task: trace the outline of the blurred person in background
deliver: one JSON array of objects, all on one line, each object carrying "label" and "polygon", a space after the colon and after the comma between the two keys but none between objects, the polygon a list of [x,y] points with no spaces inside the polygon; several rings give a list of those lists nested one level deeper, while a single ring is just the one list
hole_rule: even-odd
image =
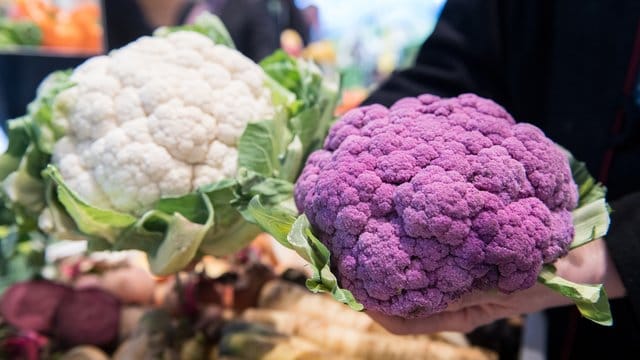
[{"label": "blurred person in background", "polygon": [[315,41],[322,40],[322,37],[320,27],[320,15],[318,6],[314,5],[308,5],[301,9],[302,14],[309,29],[309,42],[313,42]]},{"label": "blurred person in background", "polygon": [[640,0],[603,1],[570,1],[448,0],[434,31],[423,45],[413,68],[393,74],[366,102],[390,105],[400,98],[427,93],[448,97],[470,92],[492,99],[506,108],[517,121],[532,123],[587,164],[591,173],[608,187],[607,199],[613,208],[611,226],[606,237],[572,251],[557,263],[570,270],[569,280],[589,279],[604,282],[609,295],[614,324],[609,328],[581,318],[575,306],[556,307],[570,303],[565,299],[557,299],[550,290],[539,286],[514,294],[484,294],[461,301],[454,309],[425,319],[409,320],[373,315],[384,325],[397,332],[413,333],[471,329],[504,317],[557,307],[547,311],[547,356],[551,359],[639,358],[640,348],[640,102],[632,93],[640,86]]},{"label": "blurred person in background", "polygon": [[207,11],[218,16],[226,27],[237,49],[246,56],[257,62],[276,50],[279,46],[276,21],[271,15],[264,0],[201,0],[187,3],[180,12],[177,23],[192,23],[200,13]]},{"label": "blurred person in background", "polygon": [[279,38],[282,32],[288,29],[296,31],[300,35],[303,45],[308,45],[309,41],[309,25],[301,10],[297,6],[294,0],[265,0],[267,4],[267,7],[276,24],[276,36]]}]

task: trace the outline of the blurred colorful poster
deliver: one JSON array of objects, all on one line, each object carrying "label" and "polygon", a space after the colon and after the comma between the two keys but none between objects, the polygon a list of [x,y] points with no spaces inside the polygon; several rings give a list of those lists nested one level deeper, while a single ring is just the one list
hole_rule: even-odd
[{"label": "blurred colorful poster", "polygon": [[103,10],[101,0],[0,0],[0,53],[22,53],[65,56],[92,55],[102,53],[104,49]]}]

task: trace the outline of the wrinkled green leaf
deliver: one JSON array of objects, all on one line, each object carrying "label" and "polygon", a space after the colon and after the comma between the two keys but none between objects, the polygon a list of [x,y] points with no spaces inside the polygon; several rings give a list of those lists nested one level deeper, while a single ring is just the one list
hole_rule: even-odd
[{"label": "wrinkled green leaf", "polygon": [[167,231],[164,239],[158,248],[154,252],[149,254],[149,261],[150,267],[153,273],[159,275],[168,275],[176,272],[187,266],[193,259],[199,247],[207,232],[213,225],[214,210],[208,197],[201,194],[202,202],[207,209],[208,215],[204,224],[200,224],[190,221],[179,213],[174,213],[169,219],[167,223]]},{"label": "wrinkled green leaf", "polygon": [[597,182],[589,173],[585,163],[575,159],[572,154],[565,149],[561,148],[565,153],[569,160],[573,178],[578,187],[579,199],[577,208],[572,212],[572,216],[575,230],[575,234],[574,239],[571,245],[572,249],[578,247],[598,238],[603,237],[607,233],[610,223],[609,208],[605,200],[606,188]]},{"label": "wrinkled green leaf", "polygon": [[30,124],[30,120],[27,116],[8,121],[8,135],[9,141],[7,149],[0,157],[0,180],[4,180],[10,173],[17,170],[24,155],[30,143],[29,130]]},{"label": "wrinkled green leaf", "polygon": [[238,251],[249,244],[260,232],[260,228],[255,225],[247,222],[234,206],[233,203],[237,197],[236,193],[239,185],[236,180],[226,179],[199,189],[209,197],[215,211],[214,222],[214,226],[209,230],[204,239],[201,246],[200,251],[206,254],[217,256],[225,256]]},{"label": "wrinkled green leaf", "polygon": [[[282,88],[295,95],[296,100],[279,101],[289,104],[287,108],[290,116],[287,126],[292,137],[287,140],[284,147],[278,147],[277,153],[272,153],[270,158],[279,158],[280,171],[275,176],[293,182],[297,177],[306,159],[311,152],[321,147],[328,130],[334,119],[333,113],[339,98],[339,82],[325,77],[317,66],[311,62],[301,59],[296,59],[281,51],[278,51],[263,60],[260,64],[265,71],[275,82],[280,87],[272,87],[279,99],[283,97],[278,95],[283,92]],[[266,175],[266,172],[261,172],[247,165],[248,168]],[[276,131],[275,134],[282,134],[282,131]]]},{"label": "wrinkled green leaf", "polygon": [[291,57],[282,50],[278,50],[261,61],[260,65],[267,74],[277,82],[281,86],[294,93],[296,97],[304,100],[304,95],[307,90],[304,86],[302,76],[305,69],[300,69],[300,67],[294,58]]},{"label": "wrinkled green leaf", "polygon": [[0,294],[9,286],[17,282],[31,279],[39,275],[45,263],[44,256],[44,251],[47,239],[37,232],[22,232],[18,226],[12,226],[3,229],[0,241]]},{"label": "wrinkled green leaf", "polygon": [[44,190],[44,183],[39,179],[31,177],[26,171],[15,171],[8,176],[2,183],[2,190],[12,203],[20,204],[21,207],[32,214],[37,214],[45,207]]},{"label": "wrinkled green leaf", "polygon": [[237,252],[248,245],[261,233],[261,229],[254,224],[247,222],[241,214],[234,212],[233,217],[235,221],[228,226],[222,227],[214,226],[206,235],[200,248],[201,253],[216,256],[226,256]]},{"label": "wrinkled green leaf", "polygon": [[607,296],[603,284],[598,284],[594,285],[578,284],[571,282],[556,275],[555,270],[551,265],[545,265],[538,278],[541,283],[555,291],[556,291],[567,297],[571,298],[576,304],[581,314],[586,318],[601,325],[611,326],[613,321]]},{"label": "wrinkled green leaf", "polygon": [[274,106],[279,107],[283,109],[292,113],[297,113],[298,109],[303,105],[301,100],[297,99],[295,94],[269,76],[265,76],[265,86],[270,89],[272,102]]},{"label": "wrinkled green leaf", "polygon": [[303,145],[301,141],[300,142],[300,137],[296,135],[286,148],[286,155],[282,163],[281,170],[284,180],[291,182],[295,182],[299,175],[304,165],[304,161],[305,157]]},{"label": "wrinkled green leaf", "polygon": [[277,177],[280,169],[278,143],[279,136],[272,121],[263,121],[249,124],[241,136],[238,143],[238,166],[246,168],[260,174],[268,177],[272,176]]},{"label": "wrinkled green leaf", "polygon": [[154,32],[154,36],[165,36],[171,33],[179,31],[191,31],[199,33],[208,37],[216,44],[223,45],[231,48],[235,48],[234,43],[229,33],[221,20],[216,16],[210,13],[206,12],[197,17],[195,21],[191,24],[169,27],[160,27]]},{"label": "wrinkled green leaf", "polygon": [[[136,249],[147,253],[151,270],[154,274],[164,276],[181,270],[193,261],[206,233],[213,226],[214,210],[208,197],[202,193],[196,193],[173,199],[162,199],[166,202],[162,205],[168,212],[159,210],[160,206],[146,212],[131,226],[122,232],[111,249],[117,250]],[[200,219],[189,219],[179,212],[173,212],[167,207],[172,203],[177,208],[189,208],[188,213],[194,214],[199,218],[201,213],[194,213],[192,209],[200,209],[206,216]],[[195,220],[202,220],[201,224]]]},{"label": "wrinkled green leaf", "polygon": [[294,250],[304,258],[308,262],[318,269],[323,269],[327,264],[329,260],[329,250],[310,232],[310,224],[306,216],[302,215],[295,220],[287,237],[288,242]]},{"label": "wrinkled green leaf", "polygon": [[28,112],[27,116],[31,118],[31,138],[38,150],[46,154],[51,154],[55,143],[58,139],[64,135],[54,124],[53,117],[53,110],[56,96],[65,90],[70,88],[75,85],[71,80],[71,70],[66,71],[56,71],[47,76],[38,88],[36,98],[28,106]]},{"label": "wrinkled green leaf", "polygon": [[353,309],[359,311],[363,309],[362,305],[356,301],[350,291],[339,288],[337,279],[330,269],[330,252],[313,234],[308,220],[305,215],[296,216],[290,211],[279,206],[266,207],[262,205],[257,195],[250,202],[246,210],[250,215],[252,219],[284,246],[293,250],[310,264],[313,270],[313,276],[306,281],[306,285],[312,292],[330,292],[335,299],[349,306]]},{"label": "wrinkled green leaf", "polygon": [[45,198],[47,206],[38,217],[38,226],[44,233],[52,235],[57,239],[72,240],[86,240],[86,236],[81,234],[74,221],[69,215],[64,207],[58,199],[55,183],[49,179],[46,182]]},{"label": "wrinkled green leaf", "polygon": [[282,205],[290,201],[293,196],[293,184],[288,181],[264,176],[243,167],[238,170],[237,180],[239,186],[235,195],[236,197],[232,203],[240,212],[244,211],[250,202],[256,195],[259,196],[261,203],[266,206],[278,205]]},{"label": "wrinkled green leaf", "polygon": [[574,238],[571,244],[571,249],[581,246],[591,241],[602,237],[607,234],[610,223],[610,219],[608,207],[604,199],[600,198],[590,203],[585,204],[573,211],[572,214],[575,232]]},{"label": "wrinkled green leaf", "polygon": [[58,200],[62,203],[69,214],[74,220],[78,228],[85,234],[106,239],[113,244],[121,232],[136,222],[136,218],[128,214],[106,209],[95,208],[83,200],[72,190],[67,186],[59,172],[53,165],[49,165],[45,171],[45,175],[49,177],[56,183],[57,187]]},{"label": "wrinkled green leaf", "polygon": [[284,246],[290,248],[295,247],[288,241],[288,236],[296,219],[295,215],[286,209],[275,207],[268,209],[263,206],[257,194],[250,202],[246,210],[246,211],[252,220],[275,238],[280,243]]}]

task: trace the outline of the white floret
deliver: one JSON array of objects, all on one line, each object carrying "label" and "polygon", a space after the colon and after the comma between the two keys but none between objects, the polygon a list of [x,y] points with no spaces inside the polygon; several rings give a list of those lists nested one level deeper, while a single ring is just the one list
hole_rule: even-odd
[{"label": "white floret", "polygon": [[105,135],[111,130],[117,127],[117,125],[113,100],[110,96],[99,92],[89,92],[78,96],[75,103],[70,106],[67,118],[69,129],[79,140],[96,139]]},{"label": "white floret", "polygon": [[114,99],[114,107],[116,115],[115,118],[119,125],[132,120],[146,117],[144,109],[138,93],[134,88],[128,87],[121,90],[119,94]]},{"label": "white floret", "polygon": [[211,142],[215,139],[218,131],[216,120],[206,113],[202,112],[199,108],[191,106],[185,106],[181,100],[173,99],[169,102],[161,105],[157,107],[153,114],[150,115],[148,123],[150,132],[155,142],[165,148],[176,158],[187,163],[196,164],[204,161],[206,154]]},{"label": "white floret", "polygon": [[53,162],[57,164],[63,177],[71,188],[81,197],[95,206],[103,208],[110,208],[112,207],[108,198],[85,165],[84,159],[82,155],[85,151],[84,147],[76,145],[70,137],[64,137],[55,144],[54,149]]},{"label": "white floret", "polygon": [[235,174],[237,157],[237,149],[234,147],[230,147],[219,141],[214,141],[206,155],[205,164],[196,166],[194,174],[194,185],[196,188],[201,186],[219,181],[225,178],[231,177]]},{"label": "white floret", "polygon": [[249,122],[262,120],[273,116],[274,111],[269,90],[263,86],[266,76],[259,66],[235,50],[215,44],[205,36],[191,32],[177,32],[164,37],[144,37],[108,55],[93,58],[77,68],[72,76],[76,86],[62,92],[56,99],[54,121],[68,128],[68,135],[55,146],[53,160],[72,189],[93,205],[139,215],[150,208],[161,198],[185,195],[198,187],[234,176],[236,171],[238,139]]}]

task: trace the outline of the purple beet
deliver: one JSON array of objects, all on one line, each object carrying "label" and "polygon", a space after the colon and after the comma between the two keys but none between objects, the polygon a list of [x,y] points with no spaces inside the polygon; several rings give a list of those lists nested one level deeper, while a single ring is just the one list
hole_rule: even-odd
[{"label": "purple beet", "polygon": [[118,336],[121,305],[117,298],[101,289],[95,288],[77,289],[69,294],[63,299],[55,317],[55,333],[57,338],[67,346],[84,345],[94,345],[100,347],[107,347],[114,344]]},{"label": "purple beet", "polygon": [[0,312],[5,320],[10,324],[22,330],[30,330],[44,334],[50,334],[53,329],[53,325],[55,313],[63,298],[68,294],[72,293],[72,289],[67,286],[43,280],[34,280],[13,285],[5,291],[0,304]]}]

